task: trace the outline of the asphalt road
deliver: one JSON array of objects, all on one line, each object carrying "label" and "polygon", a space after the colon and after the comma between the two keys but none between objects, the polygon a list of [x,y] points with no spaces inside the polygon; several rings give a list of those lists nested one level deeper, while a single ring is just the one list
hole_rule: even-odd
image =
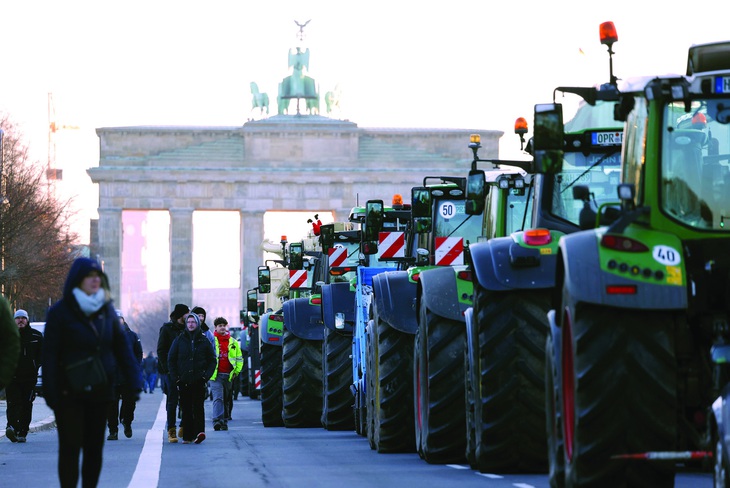
[{"label": "asphalt road", "polygon": [[[207,439],[199,445],[169,444],[166,439],[163,396],[159,391],[154,394],[144,394],[137,406],[132,438],[126,439],[120,430],[119,441],[106,441],[104,449],[104,464],[99,486],[103,488],[132,487],[196,487],[229,486],[273,488],[295,487],[340,488],[376,487],[421,488],[450,486],[500,488],[548,488],[547,475],[501,475],[475,472],[464,465],[428,465],[414,453],[400,454],[379,454],[371,450],[366,439],[352,432],[329,432],[320,428],[298,429],[264,428],[260,420],[260,402],[243,396],[236,401],[228,431],[214,432],[209,419],[206,427]],[[29,488],[57,486],[57,438],[52,416],[42,399],[38,397],[34,411],[34,430],[25,444],[14,444],[4,438],[4,428],[0,436],[0,486]],[[676,487],[699,488],[712,486],[712,476],[708,473],[682,473],[677,476]],[[206,415],[210,419],[211,402],[206,400]],[[0,415],[4,417],[5,402],[0,402]]]}]

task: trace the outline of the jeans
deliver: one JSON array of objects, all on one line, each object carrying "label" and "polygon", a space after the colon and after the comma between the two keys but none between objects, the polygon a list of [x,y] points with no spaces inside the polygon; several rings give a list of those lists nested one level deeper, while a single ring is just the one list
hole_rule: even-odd
[{"label": "jeans", "polygon": [[215,380],[210,382],[213,401],[212,419],[214,423],[224,423],[228,413],[226,406],[227,397],[231,395],[232,389],[232,384],[227,373],[218,373]]}]

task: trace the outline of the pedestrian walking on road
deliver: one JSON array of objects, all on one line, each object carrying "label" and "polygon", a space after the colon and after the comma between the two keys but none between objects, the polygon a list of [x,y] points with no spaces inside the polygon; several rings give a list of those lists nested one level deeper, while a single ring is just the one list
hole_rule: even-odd
[{"label": "pedestrian walking on road", "polygon": [[239,375],[243,365],[242,353],[238,341],[230,336],[227,320],[223,317],[217,317],[214,321],[215,333],[215,355],[217,359],[216,368],[210,379],[213,399],[213,412],[212,416],[214,431],[227,430],[231,412],[233,380]]},{"label": "pedestrian walking on road", "polygon": [[25,310],[20,309],[15,312],[14,317],[19,332],[21,349],[14,377],[6,387],[7,415],[6,437],[13,442],[25,443],[32,417],[33,402],[36,396],[35,389],[41,360],[43,337],[40,331],[33,329],[29,324],[29,316]]},{"label": "pedestrian walking on road", "polygon": [[176,435],[176,429],[177,411],[179,403],[177,386],[174,383],[170,384],[168,364],[168,353],[173,342],[185,328],[185,317],[189,312],[188,306],[183,304],[176,304],[173,311],[170,315],[170,322],[165,323],[160,329],[159,333],[157,349],[158,361],[158,369],[162,390],[166,397],[167,424],[168,440],[172,444],[178,442],[178,437],[182,437],[182,423],[180,428],[180,432]]},{"label": "pedestrian walking on road", "polygon": [[211,343],[211,347],[215,348],[215,340],[213,332],[210,329],[206,322],[206,318],[207,314],[206,310],[202,307],[196,306],[190,311],[195,314],[199,317],[201,324],[201,330],[203,334]]},{"label": "pedestrian walking on road", "polygon": [[4,296],[0,295],[0,392],[12,380],[17,366],[20,349],[19,327],[13,321],[13,316],[8,301]]},{"label": "pedestrian walking on road", "polygon": [[144,377],[145,381],[144,386],[144,392],[152,394],[153,393],[157,383],[158,369],[158,360],[153,351],[150,351],[147,356],[143,360],[143,365],[142,363]]},{"label": "pedestrian walking on road", "polygon": [[170,379],[178,386],[180,405],[182,411],[183,443],[188,444],[192,442],[199,444],[205,439],[205,418],[204,405],[206,394],[206,384],[215,371],[216,361],[213,349],[208,341],[202,333],[199,316],[191,312],[186,319],[186,328],[173,342],[170,348],[168,362]]},{"label": "pedestrian walking on road", "polygon": [[[131,438],[133,434],[132,425],[137,400],[139,395],[126,381],[123,375],[117,370],[115,385],[115,400],[110,403],[107,413],[107,422],[109,433],[107,440],[118,440],[118,432],[119,422],[123,425],[124,437]],[[141,369],[143,352],[140,339],[137,333],[132,330],[126,322],[121,311],[116,309],[117,314],[132,347],[135,358],[139,363]]]},{"label": "pedestrian walking on road", "polygon": [[45,401],[55,414],[58,436],[58,471],[61,488],[77,488],[79,476],[79,458],[82,450],[81,474],[83,488],[96,487],[101,471],[107,408],[115,397],[113,380],[119,368],[127,383],[139,394],[142,388],[140,364],[133,355],[132,347],[117,316],[110,293],[108,279],[97,260],[78,257],[72,264],[64,284],[63,298],[51,307],[47,315],[42,360]]}]

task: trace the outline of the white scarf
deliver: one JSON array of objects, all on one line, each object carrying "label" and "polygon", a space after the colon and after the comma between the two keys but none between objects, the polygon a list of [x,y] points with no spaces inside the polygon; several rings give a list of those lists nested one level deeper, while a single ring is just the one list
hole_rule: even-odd
[{"label": "white scarf", "polygon": [[94,295],[88,295],[79,288],[77,287],[73,289],[73,293],[82,311],[88,316],[90,316],[99,310],[105,304],[106,298],[105,290],[101,287]]}]

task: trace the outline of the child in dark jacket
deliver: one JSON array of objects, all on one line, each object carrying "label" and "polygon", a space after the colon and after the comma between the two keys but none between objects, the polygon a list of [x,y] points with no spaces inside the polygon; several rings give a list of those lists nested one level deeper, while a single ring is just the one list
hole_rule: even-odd
[{"label": "child in dark jacket", "polygon": [[168,366],[172,384],[177,386],[179,393],[179,400],[182,413],[181,424],[183,428],[183,443],[188,444],[192,442],[198,444],[205,439],[205,421],[204,404],[206,396],[206,384],[214,372],[216,364],[215,354],[211,345],[207,338],[203,335],[200,324],[200,320],[196,314],[191,313],[186,318],[186,328],[172,343],[168,357]]}]

